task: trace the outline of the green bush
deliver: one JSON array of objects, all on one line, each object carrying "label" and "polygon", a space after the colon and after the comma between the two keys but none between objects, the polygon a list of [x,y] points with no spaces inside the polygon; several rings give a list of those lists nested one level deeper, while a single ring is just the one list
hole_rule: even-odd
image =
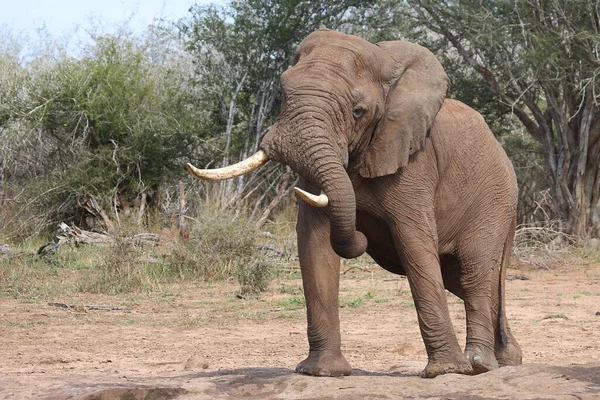
[{"label": "green bush", "polygon": [[244,219],[228,213],[212,213],[205,209],[199,211],[200,216],[188,227],[190,234],[187,243],[176,243],[172,252],[166,259],[171,274],[184,278],[191,277],[208,281],[235,277],[241,285],[243,293],[260,292],[265,291],[271,278],[271,269],[274,261],[256,248],[256,229],[253,224]]}]

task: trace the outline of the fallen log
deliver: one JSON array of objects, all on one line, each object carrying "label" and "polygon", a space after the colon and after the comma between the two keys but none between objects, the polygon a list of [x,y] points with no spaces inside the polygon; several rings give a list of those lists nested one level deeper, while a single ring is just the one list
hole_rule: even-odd
[{"label": "fallen log", "polygon": [[84,305],[70,304],[54,302],[49,302],[47,306],[50,306],[69,309],[67,310],[72,311],[85,312],[88,310],[102,310],[106,311],[121,310],[130,310],[130,307],[120,307],[101,305]]},{"label": "fallen log", "polygon": [[82,230],[73,224],[70,226],[63,222],[58,227],[64,232],[57,236],[59,246],[68,242],[72,242],[77,245],[82,244],[86,244],[107,243],[115,240],[111,235]]},{"label": "fallen log", "polygon": [[[111,243],[116,240],[115,236],[103,233],[87,231],[79,228],[73,224],[70,226],[63,222],[58,226],[62,230],[62,234],[57,235],[58,241],[57,245],[59,246],[65,243],[74,243],[75,245],[86,244],[100,244]],[[141,233],[132,236],[131,238],[125,238],[136,242],[137,243],[146,243],[157,244],[159,241],[161,236],[159,234],[149,233]]]}]

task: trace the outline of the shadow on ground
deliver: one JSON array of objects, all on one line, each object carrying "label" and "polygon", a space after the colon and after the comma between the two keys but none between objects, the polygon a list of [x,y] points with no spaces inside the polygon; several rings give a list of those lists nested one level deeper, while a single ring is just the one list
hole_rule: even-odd
[{"label": "shadow on ground", "polygon": [[[478,376],[444,375],[431,380],[396,372],[386,373],[354,370],[354,376],[335,378],[318,378],[300,375],[289,369],[277,368],[246,368],[150,377],[128,377],[128,382],[111,382],[109,377],[96,376],[54,377],[63,380],[59,389],[47,394],[46,398],[56,400],[68,399],[89,400],[117,400],[220,399],[368,399],[401,398],[473,400],[480,399],[565,399],[569,398],[590,399],[600,398],[600,365],[575,365],[563,367],[543,365],[526,365],[517,367],[506,367]],[[7,393],[0,390],[0,397],[11,394],[20,399],[19,393]],[[39,378],[52,380],[51,375]]]}]

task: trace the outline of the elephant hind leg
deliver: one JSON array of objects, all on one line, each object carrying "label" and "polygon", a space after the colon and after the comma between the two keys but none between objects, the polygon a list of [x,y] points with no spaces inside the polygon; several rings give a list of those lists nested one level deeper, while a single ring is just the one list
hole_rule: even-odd
[{"label": "elephant hind leg", "polygon": [[[493,272],[493,261],[489,251],[482,252],[483,246],[469,246],[467,250],[462,250],[460,258],[454,255],[446,254],[440,257],[444,286],[451,292],[463,300],[465,305],[467,335],[465,349],[465,354],[471,364],[474,374],[480,374],[499,367],[495,353],[495,335],[492,288]],[[469,242],[473,243],[471,237]]]},{"label": "elephant hind leg", "polygon": [[[521,365],[521,350],[509,327],[504,311],[504,302],[503,289],[499,288],[501,269],[495,267],[491,280],[492,301],[491,304],[491,322],[494,332],[494,339],[493,354],[497,361],[498,366],[517,365]],[[460,278],[463,270],[459,261],[454,255],[442,255],[440,259],[444,283],[446,289],[464,301],[466,296],[466,291],[461,282]],[[478,364],[474,366],[475,372],[484,372],[490,369]],[[471,358],[475,358],[476,346],[469,346],[467,343],[467,350],[471,347],[470,354]],[[491,355],[490,346],[486,346],[486,358],[491,359]],[[494,362],[488,363],[492,368],[496,366]]]},{"label": "elephant hind leg", "polygon": [[447,373],[472,374],[473,370],[469,361],[458,344],[448,309],[447,301],[437,250],[429,237],[419,237],[424,231],[404,229],[399,231],[397,244],[400,261],[406,273],[416,307],[420,330],[428,355],[428,363],[421,375],[426,378],[430,378]]},{"label": "elephant hind leg", "polygon": [[[507,323],[505,316],[501,316],[498,321],[498,325],[496,335],[496,340],[494,349],[496,358],[500,367],[507,366],[522,365],[522,351],[520,346],[514,337]],[[504,328],[500,327],[504,324]]]},{"label": "elephant hind leg", "polygon": [[490,267],[491,260],[486,257],[482,257],[478,259],[470,259],[461,263],[459,282],[463,297],[466,315],[467,335],[465,349],[465,354],[470,361],[473,368],[474,374],[484,373],[499,367],[495,354],[495,332],[491,291],[492,287],[491,282],[493,271]]},{"label": "elephant hind leg", "polygon": [[522,351],[518,343],[511,332],[506,316],[505,307],[505,290],[506,270],[508,266],[515,230],[516,220],[513,220],[503,248],[502,257],[500,267],[495,269],[492,279],[493,287],[493,301],[495,305],[493,316],[495,328],[495,356],[500,366],[520,365],[522,362]]}]

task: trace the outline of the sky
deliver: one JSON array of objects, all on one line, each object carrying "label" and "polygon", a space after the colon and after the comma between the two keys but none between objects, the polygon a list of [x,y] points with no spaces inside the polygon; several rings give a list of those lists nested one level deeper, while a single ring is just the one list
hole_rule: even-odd
[{"label": "sky", "polygon": [[162,18],[176,20],[186,16],[191,5],[195,3],[203,5],[213,3],[220,5],[226,4],[226,0],[0,0],[0,27],[8,29],[14,34],[19,36],[23,35],[33,38],[37,36],[40,29],[44,28],[53,37],[57,38],[70,35],[85,37],[86,27],[91,19],[102,26],[110,27],[123,22],[131,17],[130,28],[140,32],[156,18]]}]

